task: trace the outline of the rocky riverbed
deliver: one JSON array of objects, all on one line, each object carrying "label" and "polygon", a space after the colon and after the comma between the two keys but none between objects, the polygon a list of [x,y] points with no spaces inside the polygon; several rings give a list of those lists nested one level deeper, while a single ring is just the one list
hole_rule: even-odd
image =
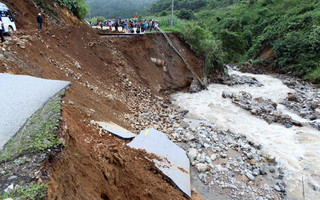
[{"label": "rocky riverbed", "polygon": [[[187,150],[191,165],[196,169],[197,178],[217,192],[224,194],[227,199],[282,199],[286,193],[285,184],[283,181],[284,173],[282,168],[278,166],[274,157],[262,153],[261,146],[254,144],[247,140],[245,136],[226,131],[219,130],[217,126],[208,122],[188,119],[185,118],[180,124],[175,124],[175,134],[171,135],[171,139]],[[211,199],[210,196],[203,195],[205,199]]]},{"label": "rocky riverbed", "polygon": [[[199,173],[198,177],[206,184],[230,189],[229,194],[231,199],[263,199],[273,195],[274,198],[287,199],[311,199],[319,196],[320,182],[318,178],[320,161],[318,156],[320,140],[318,125],[319,107],[319,89],[312,85],[291,77],[280,76],[257,75],[246,73],[241,73],[234,69],[229,69],[230,76],[224,79],[223,84],[213,84],[208,87],[209,91],[204,91],[194,94],[180,93],[172,95],[175,104],[183,110],[189,110],[187,117],[209,121],[211,125],[202,125],[193,130],[184,130],[182,136],[177,136],[174,140],[185,142],[192,135],[196,138],[188,142],[188,151],[191,162]],[[259,187],[251,186],[253,180],[258,183]],[[270,189],[260,190],[266,183]],[[250,188],[254,188],[254,195],[249,195]],[[247,185],[242,189],[241,181]],[[242,197],[243,193],[250,196]],[[225,172],[221,176],[220,171]],[[260,182],[259,178],[266,182]]]},{"label": "rocky riverbed", "polygon": [[[294,191],[293,188],[302,188],[300,175],[305,177],[305,183],[306,191],[318,192],[318,186],[312,177],[318,174],[317,168],[313,169],[313,165],[317,166],[318,160],[314,161],[317,156],[315,145],[311,144],[307,137],[315,137],[314,133],[309,133],[310,129],[304,129],[309,123],[305,121],[288,106],[284,106],[285,102],[290,102],[288,95],[296,90],[280,84],[287,79],[282,79],[275,83],[268,83],[275,78],[263,77],[253,77],[249,75],[234,74],[222,84],[215,84],[209,87],[209,91],[203,91],[199,93],[187,94],[180,99],[173,95],[175,105],[172,105],[169,99],[152,95],[150,90],[138,87],[128,78],[124,79],[123,84],[132,95],[129,97],[113,95],[117,99],[126,98],[132,114],[127,114],[123,117],[128,121],[135,133],[148,127],[152,127],[167,134],[170,139],[186,150],[192,167],[193,190],[197,191],[206,199],[273,199],[300,198],[302,194],[301,189]],[[265,92],[266,87],[280,86],[269,93]],[[203,107],[187,107],[195,103]],[[225,108],[219,108],[220,104],[228,103]],[[312,141],[317,144],[319,138]],[[289,163],[293,164],[296,169],[292,168]],[[299,105],[303,108],[303,100]],[[210,94],[213,90],[217,93]],[[187,105],[181,104],[185,101]],[[200,95],[205,95],[206,99]],[[249,88],[246,92],[245,88]]]},{"label": "rocky riverbed", "polygon": [[[284,197],[286,193],[286,185],[283,180],[284,174],[283,169],[278,165],[273,156],[262,153],[260,145],[256,145],[251,142],[243,135],[221,130],[214,124],[207,121],[192,120],[184,117],[189,111],[179,109],[171,104],[169,99],[151,95],[150,91],[138,88],[127,79],[123,84],[127,85],[128,90],[132,91],[135,95],[132,100],[128,101],[128,106],[131,107],[132,113],[124,116],[136,133],[147,127],[152,127],[167,134],[170,139],[186,150],[192,166],[192,176],[201,181],[200,184],[193,184],[193,190],[197,191],[202,195],[204,199],[280,199]],[[208,193],[201,193],[202,187],[209,187],[217,196],[209,196]],[[139,104],[136,103],[135,98],[139,98]]]},{"label": "rocky riverbed", "polygon": [[281,103],[290,109],[296,112],[303,118],[309,121],[309,124],[316,129],[320,130],[320,89],[315,87],[311,84],[307,82],[302,81],[298,79],[282,75],[278,77],[283,81],[283,83],[296,92],[290,93],[286,99]]}]

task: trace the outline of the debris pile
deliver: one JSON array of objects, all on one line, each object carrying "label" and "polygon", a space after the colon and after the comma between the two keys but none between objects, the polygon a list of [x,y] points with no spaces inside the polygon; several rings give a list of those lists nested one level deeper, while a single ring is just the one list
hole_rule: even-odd
[{"label": "debris pile", "polygon": [[318,88],[313,87],[310,83],[307,83],[302,81],[298,81],[298,80],[299,79],[281,75],[283,76],[278,76],[284,81],[282,82],[290,88],[295,90],[296,92],[292,94],[289,94],[285,101],[281,102],[281,104],[282,104],[298,113],[301,117],[305,119],[310,120],[309,124],[315,128],[319,130],[320,130],[320,89]]},{"label": "debris pile", "polygon": [[293,125],[302,127],[301,126],[303,125],[298,121],[294,120],[288,115],[281,112],[277,110],[277,103],[276,103],[269,99],[265,99],[261,97],[253,99],[251,95],[251,94],[248,93],[243,91],[236,94],[223,92],[225,93],[222,94],[223,98],[229,98],[233,100],[231,101],[240,107],[250,112],[250,113],[263,119],[269,124],[274,123],[280,123],[284,125],[288,128],[292,127]]}]

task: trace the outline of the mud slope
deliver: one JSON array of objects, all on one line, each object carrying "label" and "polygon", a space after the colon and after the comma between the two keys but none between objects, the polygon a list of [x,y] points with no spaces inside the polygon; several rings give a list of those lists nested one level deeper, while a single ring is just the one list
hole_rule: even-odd
[{"label": "mud slope", "polygon": [[[154,168],[153,164],[145,159],[145,153],[133,150],[125,146],[123,142],[103,132],[95,125],[95,121],[111,121],[131,130],[136,133],[143,127],[158,125],[162,131],[169,133],[161,123],[155,124],[147,123],[139,123],[140,114],[150,106],[160,111],[164,103],[160,102],[165,91],[184,88],[190,84],[192,76],[185,67],[182,61],[170,48],[161,35],[153,34],[147,36],[124,38],[101,38],[95,31],[80,23],[76,26],[67,25],[62,27],[52,25],[43,32],[39,32],[30,26],[21,26],[19,31],[8,44],[2,45],[4,49],[0,69],[1,73],[25,74],[45,78],[71,81],[72,85],[67,92],[63,102],[63,123],[61,127],[61,136],[64,140],[65,147],[59,156],[48,159],[45,165],[50,172],[48,199],[184,199],[183,195],[170,184]],[[8,3],[18,12],[27,12],[17,16],[17,23],[31,22],[38,11],[29,0]],[[201,74],[201,62],[186,45],[175,36],[170,35],[174,42],[192,65],[196,67],[196,71]],[[164,59],[165,69],[153,63],[150,58]],[[73,16],[69,18],[64,15],[64,21],[73,20]],[[28,5],[31,12],[27,14]]]},{"label": "mud slope", "polygon": [[1,0],[1,2],[6,4],[10,9],[11,11],[17,15],[16,20],[16,25],[18,29],[31,30],[37,27],[36,20],[37,15],[39,12],[44,13],[43,17],[45,26],[66,26],[64,25],[80,26],[82,23],[74,16],[65,9],[60,8],[56,3],[53,3],[49,0],[44,0],[45,4],[51,8],[55,12],[44,10],[36,5],[33,0],[21,0],[17,1],[9,0]]}]

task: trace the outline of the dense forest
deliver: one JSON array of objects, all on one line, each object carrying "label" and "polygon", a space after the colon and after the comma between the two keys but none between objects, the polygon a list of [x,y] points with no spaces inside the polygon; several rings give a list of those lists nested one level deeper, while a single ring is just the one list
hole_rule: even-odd
[{"label": "dense forest", "polygon": [[175,0],[175,24],[173,28],[170,28],[170,18],[171,0],[161,0],[153,4],[149,11],[150,18],[154,15],[158,18],[163,29],[180,33],[191,46],[203,59],[208,73],[214,69],[223,69],[222,63],[241,63],[245,61],[250,61],[252,65],[256,66],[260,65],[268,70],[295,75],[316,83],[320,83],[320,2],[316,0],[242,0]]},{"label": "dense forest", "polygon": [[130,18],[134,17],[135,14],[141,15],[148,9],[149,9],[152,4],[158,0],[86,0],[87,3],[90,9],[89,15],[88,17],[90,18],[98,16],[102,16],[106,18],[117,18],[121,17],[124,18]]}]

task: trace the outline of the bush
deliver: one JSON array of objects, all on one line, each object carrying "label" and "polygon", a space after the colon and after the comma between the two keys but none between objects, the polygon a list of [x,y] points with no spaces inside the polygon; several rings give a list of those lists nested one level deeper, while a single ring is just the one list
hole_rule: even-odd
[{"label": "bush", "polygon": [[[222,49],[222,45],[221,41],[214,38],[212,33],[208,30],[199,26],[199,24],[184,20],[179,19],[175,17],[174,20],[174,25],[171,29],[170,25],[170,21],[171,17],[167,16],[168,17],[163,17],[158,19],[160,27],[164,30],[168,31],[172,31],[182,35],[186,43],[190,45],[193,50],[203,61],[205,74],[208,75],[214,71],[217,72],[224,73],[224,65],[223,67],[224,59],[224,53]],[[152,17],[146,17],[149,18],[154,18]]]},{"label": "bush", "polygon": [[246,46],[244,42],[241,37],[237,33],[229,31],[225,29],[226,30],[221,31],[220,36],[222,43],[223,49],[227,54],[227,60],[232,62],[236,62],[239,61],[242,56],[245,52]]},{"label": "bush", "polygon": [[274,44],[274,53],[277,59],[276,61],[278,65],[283,72],[288,72],[288,71],[293,73],[293,75],[302,76],[312,72],[318,68],[320,59],[319,58],[318,53],[320,49],[319,44],[320,46],[320,28],[319,26],[314,29],[314,31],[309,34],[304,33],[300,32],[291,32],[287,34],[282,40],[277,40]]},{"label": "bush", "polygon": [[[86,17],[88,13],[88,7],[85,1],[86,0],[51,0],[49,1],[54,2],[58,4],[59,6],[67,8],[69,10],[76,16],[80,19],[84,19],[85,15]],[[42,0],[33,0],[37,5],[46,10],[53,12],[52,8],[48,5]]]},{"label": "bush", "polygon": [[90,22],[95,23],[98,21],[99,22],[103,22],[107,20],[102,16],[96,16],[98,17],[94,17],[89,20]]},{"label": "bush", "polygon": [[192,11],[191,10],[187,10],[183,8],[183,9],[180,10],[177,16],[178,18],[183,19],[189,20],[195,17],[194,16],[194,15]]},{"label": "bush", "polygon": [[167,16],[168,14],[168,12],[166,11],[162,11],[160,14],[160,16]]}]

